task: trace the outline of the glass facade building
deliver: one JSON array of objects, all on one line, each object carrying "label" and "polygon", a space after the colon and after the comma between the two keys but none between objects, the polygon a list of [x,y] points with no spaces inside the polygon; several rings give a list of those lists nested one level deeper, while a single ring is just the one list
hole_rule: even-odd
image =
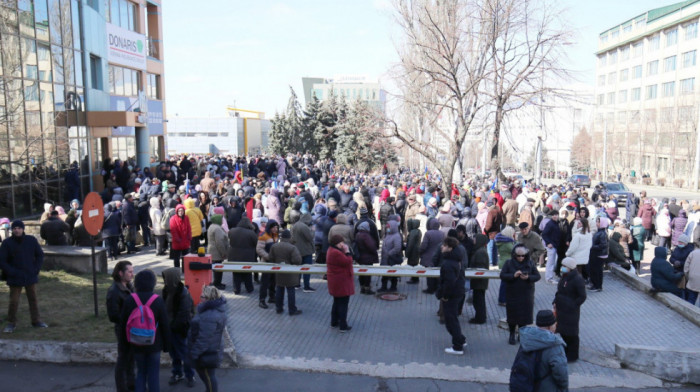
[{"label": "glass facade building", "polygon": [[[163,73],[160,4],[155,1],[98,0],[1,0],[0,9],[0,217],[22,218],[40,215],[46,202],[67,205],[74,197],[81,200],[89,191],[102,189],[101,167],[105,158],[135,158],[140,164],[145,161],[137,156],[137,143],[148,143],[149,162],[161,159],[164,149]],[[121,61],[110,56],[112,35],[117,35],[123,31],[143,37],[143,61],[139,63]],[[87,33],[81,41],[81,25]]]}]

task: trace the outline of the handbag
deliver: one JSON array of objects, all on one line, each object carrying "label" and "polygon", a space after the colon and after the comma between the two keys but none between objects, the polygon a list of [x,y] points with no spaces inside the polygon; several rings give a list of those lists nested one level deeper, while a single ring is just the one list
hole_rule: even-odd
[{"label": "handbag", "polygon": [[654,234],[651,241],[651,244],[655,246],[659,246],[660,244],[660,237],[656,234]]},{"label": "handbag", "polygon": [[203,353],[199,356],[195,362],[197,368],[217,368],[220,363],[219,359],[219,355],[217,351],[208,351]]}]

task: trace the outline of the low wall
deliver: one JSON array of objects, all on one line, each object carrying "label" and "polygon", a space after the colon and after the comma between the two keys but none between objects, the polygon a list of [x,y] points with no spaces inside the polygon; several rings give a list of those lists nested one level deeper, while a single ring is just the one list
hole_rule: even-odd
[{"label": "low wall", "polygon": [[[92,273],[92,262],[91,249],[86,247],[66,246],[44,246],[44,263],[42,268],[45,270],[64,270],[68,272],[83,274],[87,274]],[[96,271],[102,273],[108,273],[107,248],[95,247],[96,267]]]},{"label": "low wall", "polygon": [[665,380],[680,383],[685,383],[700,384],[700,353],[697,348],[654,347],[616,344],[615,349],[616,356],[620,359],[621,365],[623,367],[643,372]]}]

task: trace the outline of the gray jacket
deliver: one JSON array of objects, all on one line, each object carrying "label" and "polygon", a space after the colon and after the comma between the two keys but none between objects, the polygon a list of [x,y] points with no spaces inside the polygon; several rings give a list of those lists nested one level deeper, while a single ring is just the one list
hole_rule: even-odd
[{"label": "gray jacket", "polygon": [[565,344],[561,337],[548,331],[535,327],[522,327],[520,331],[521,348],[527,352],[538,350],[542,350],[541,362],[536,370],[536,377],[541,380],[538,391],[545,392],[568,391],[568,367],[564,349]]},{"label": "gray jacket", "polygon": [[222,261],[227,259],[229,251],[229,240],[227,235],[221,226],[221,225],[213,223],[207,230],[207,236],[209,245],[208,250],[212,258],[212,261]]},{"label": "gray jacket", "polygon": [[434,267],[433,259],[436,254],[440,250],[440,246],[445,237],[445,233],[439,230],[440,224],[435,218],[430,218],[426,224],[427,229],[420,246],[420,264],[425,267]]},{"label": "gray jacket", "polygon": [[222,357],[222,337],[224,329],[226,325],[225,300],[224,298],[202,302],[197,308],[197,313],[191,321],[188,337],[189,353],[192,362],[196,364],[197,359],[203,354],[207,352],[217,352],[219,364]]},{"label": "gray jacket", "polygon": [[402,248],[402,241],[401,236],[398,231],[398,222],[392,220],[387,223],[388,229],[382,245],[380,265],[395,265],[403,263]]},{"label": "gray jacket", "polygon": [[293,224],[291,230],[292,238],[292,242],[297,248],[302,257],[311,255],[315,252],[314,241],[314,234],[311,228],[311,216],[308,214],[303,214],[300,219],[300,220]]}]

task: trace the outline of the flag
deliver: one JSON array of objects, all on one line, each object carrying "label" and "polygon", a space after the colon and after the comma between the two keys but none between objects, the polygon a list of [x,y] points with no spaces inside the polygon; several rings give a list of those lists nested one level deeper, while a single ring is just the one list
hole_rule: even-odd
[{"label": "flag", "polygon": [[425,167],[424,174],[426,181],[428,178],[428,169],[427,165]]},{"label": "flag", "polygon": [[496,178],[493,183],[491,187],[491,189],[492,191],[496,189],[498,184],[498,178]]}]

